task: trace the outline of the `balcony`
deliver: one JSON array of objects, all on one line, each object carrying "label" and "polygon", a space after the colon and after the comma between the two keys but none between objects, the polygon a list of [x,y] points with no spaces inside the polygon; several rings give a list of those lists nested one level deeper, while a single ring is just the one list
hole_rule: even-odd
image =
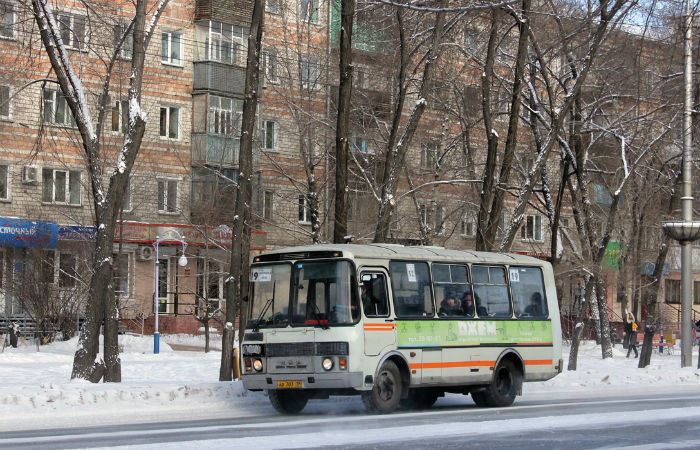
[{"label": "balcony", "polygon": [[239,138],[231,136],[224,136],[212,133],[193,133],[191,138],[192,142],[192,164],[203,164],[217,166],[233,166],[238,164],[239,142]]},{"label": "balcony", "polygon": [[216,92],[227,94],[232,94],[243,95],[245,84],[245,68],[217,62],[213,61],[196,61],[194,64],[194,74],[193,89],[195,92],[199,91]]}]

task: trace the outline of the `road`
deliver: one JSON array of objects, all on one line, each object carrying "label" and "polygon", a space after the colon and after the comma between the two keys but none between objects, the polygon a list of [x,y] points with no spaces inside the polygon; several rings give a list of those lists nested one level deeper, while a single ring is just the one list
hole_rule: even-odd
[{"label": "road", "polygon": [[124,448],[144,450],[217,449],[274,449],[297,448],[332,449],[538,449],[585,449],[608,448],[636,450],[677,449],[700,449],[700,389],[685,389],[651,393],[639,389],[633,393],[610,395],[596,394],[556,395],[518,398],[514,406],[507,408],[479,409],[467,397],[449,396],[441,400],[430,410],[418,412],[401,412],[386,416],[365,415],[357,398],[331,403],[318,402],[311,404],[303,414],[293,416],[267,415],[230,419],[188,420],[173,422],[28,431],[0,432],[0,450]]}]

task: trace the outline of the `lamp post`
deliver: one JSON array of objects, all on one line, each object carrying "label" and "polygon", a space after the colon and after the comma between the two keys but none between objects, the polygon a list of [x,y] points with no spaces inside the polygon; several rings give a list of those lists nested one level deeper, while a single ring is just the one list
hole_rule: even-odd
[{"label": "lamp post", "polygon": [[[186,266],[188,261],[185,255],[187,244],[182,236],[175,230],[170,229],[165,232],[163,236],[156,236],[156,241],[152,244],[155,248],[154,296],[154,354],[159,354],[159,270],[160,266],[159,257],[159,244],[162,242],[179,242],[182,247],[182,254],[178,260],[178,265],[182,267]],[[167,237],[174,234],[176,238]]]},{"label": "lamp post", "polygon": [[682,214],[681,221],[670,222],[664,223],[664,229],[667,234],[681,244],[681,367],[687,367],[692,364],[691,329],[692,287],[692,272],[691,243],[700,237],[700,222],[692,222],[692,184],[691,171],[692,149],[691,109],[692,105],[692,58],[691,51],[692,29],[692,20],[690,0],[686,0],[685,24],[684,61],[684,87],[683,141],[681,202]]}]

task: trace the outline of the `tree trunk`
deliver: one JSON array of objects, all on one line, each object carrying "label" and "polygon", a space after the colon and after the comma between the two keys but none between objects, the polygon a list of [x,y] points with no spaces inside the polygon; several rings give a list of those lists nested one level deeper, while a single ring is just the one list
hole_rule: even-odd
[{"label": "tree trunk", "polygon": [[588,303],[586,299],[590,291],[592,283],[592,278],[588,274],[584,283],[584,287],[578,302],[576,310],[576,324],[573,331],[568,366],[568,370],[573,371],[577,370],[577,360],[579,345],[585,329],[585,318],[586,306]]},{"label": "tree trunk", "polygon": [[[231,381],[233,377],[233,367],[234,327],[237,305],[247,292],[249,271],[250,223],[252,195],[251,183],[253,156],[253,141],[259,93],[259,71],[264,19],[264,0],[254,0],[248,47],[245,88],[240,141],[238,186],[232,237],[230,272],[230,276],[226,284],[226,322],[222,338],[222,352],[219,381]],[[242,339],[243,332],[239,332],[239,339]]]},{"label": "tree trunk", "polygon": [[341,24],[339,48],[339,94],[336,136],[335,195],[335,205],[333,243],[344,243],[347,235],[348,179],[349,128],[350,110],[350,105],[353,75],[352,70],[352,43],[353,21],[355,6],[355,0],[341,0]]},{"label": "tree trunk", "polygon": [[503,155],[500,174],[498,181],[499,187],[493,193],[485,236],[482,240],[490,247],[484,250],[489,250],[493,247],[502,211],[506,188],[508,184],[518,141],[518,126],[521,120],[520,116],[521,104],[521,87],[524,74],[526,58],[528,54],[528,38],[530,33],[529,26],[530,0],[522,0],[521,17],[517,17],[519,32],[519,39],[511,99],[508,130]]}]

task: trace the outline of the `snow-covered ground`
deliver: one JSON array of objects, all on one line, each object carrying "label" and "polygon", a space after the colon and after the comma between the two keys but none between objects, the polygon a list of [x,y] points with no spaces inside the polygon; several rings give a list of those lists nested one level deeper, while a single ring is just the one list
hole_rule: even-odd
[{"label": "snow-covered ground", "polygon": [[[159,355],[153,355],[153,337],[121,336],[122,382],[94,384],[79,380],[70,380],[73,354],[77,343],[77,339],[42,346],[39,352],[28,342],[16,348],[6,348],[0,355],[0,430],[77,426],[132,422],[242,416],[275,413],[264,394],[246,392],[239,382],[218,383],[220,352],[175,351],[167,344],[203,347],[203,337],[162,335]],[[627,388],[640,388],[659,386],[696,386],[700,392],[700,370],[693,368],[681,368],[679,350],[672,356],[653,354],[651,366],[638,370],[636,359],[624,357],[626,352],[618,345],[612,359],[601,360],[600,347],[591,342],[584,342],[579,350],[578,371],[566,371],[548,382],[524,384],[524,395],[533,397],[594,389],[619,392]],[[361,403],[350,396],[315,401],[322,402],[325,411],[355,405],[361,410]],[[212,339],[212,346],[220,347],[219,336]],[[694,347],[693,367],[697,364],[697,347]],[[568,362],[568,348],[564,348],[564,360]],[[468,402],[467,397],[455,396],[460,401]]]}]

